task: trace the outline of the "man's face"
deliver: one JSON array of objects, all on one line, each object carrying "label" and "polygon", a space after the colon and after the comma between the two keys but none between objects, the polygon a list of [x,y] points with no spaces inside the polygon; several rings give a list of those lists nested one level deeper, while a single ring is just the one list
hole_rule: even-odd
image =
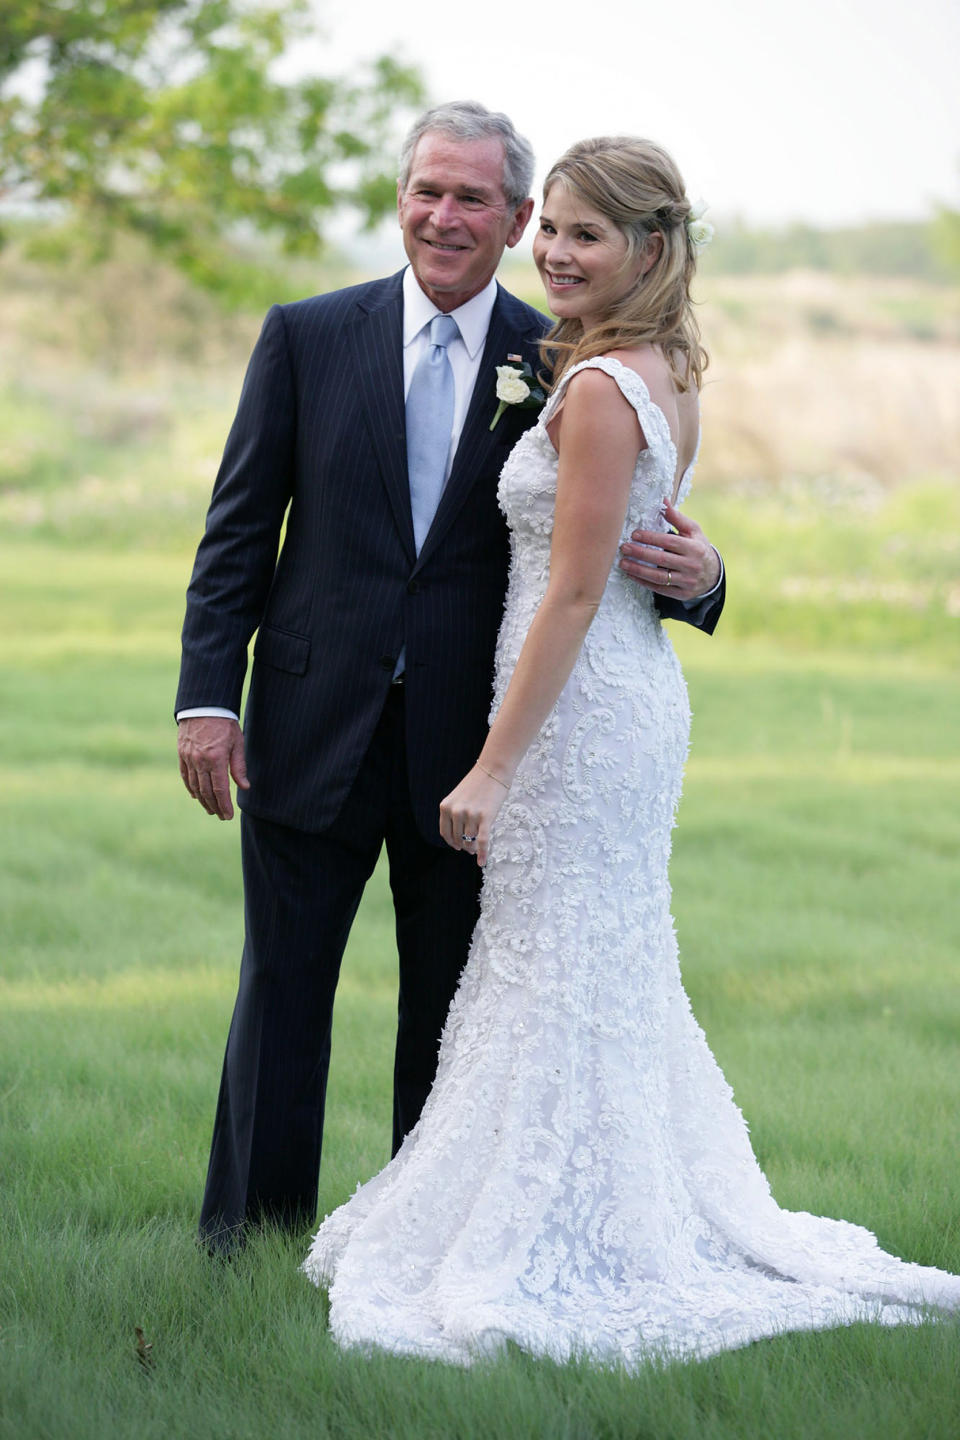
[{"label": "man's face", "polygon": [[426,132],[415,147],[406,188],[398,191],[398,212],[406,251],[419,285],[440,310],[449,313],[481,291],[494,274],[505,246],[516,246],[532,213],[533,199],[525,200],[517,210],[509,207],[503,192],[503,147],[500,139],[458,140],[439,132]]}]

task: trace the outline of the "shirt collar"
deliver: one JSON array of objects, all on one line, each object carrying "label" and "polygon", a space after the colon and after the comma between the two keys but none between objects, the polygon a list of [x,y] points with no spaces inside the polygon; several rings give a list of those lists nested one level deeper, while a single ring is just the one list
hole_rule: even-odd
[{"label": "shirt collar", "polygon": [[[456,322],[465,347],[472,361],[484,346],[497,293],[497,281],[492,277],[487,286],[464,304],[450,313]],[[403,275],[403,343],[405,349],[439,311],[435,304],[426,296],[416,279],[412,267],[408,266]]]}]

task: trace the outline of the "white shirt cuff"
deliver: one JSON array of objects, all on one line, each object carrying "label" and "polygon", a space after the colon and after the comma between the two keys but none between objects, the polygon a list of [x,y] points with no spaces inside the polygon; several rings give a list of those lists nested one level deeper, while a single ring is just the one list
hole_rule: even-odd
[{"label": "white shirt cuff", "polygon": [[184,719],[198,717],[216,717],[227,718],[240,722],[237,714],[231,710],[225,708],[212,706],[186,709],[176,712],[176,719],[178,723]]}]

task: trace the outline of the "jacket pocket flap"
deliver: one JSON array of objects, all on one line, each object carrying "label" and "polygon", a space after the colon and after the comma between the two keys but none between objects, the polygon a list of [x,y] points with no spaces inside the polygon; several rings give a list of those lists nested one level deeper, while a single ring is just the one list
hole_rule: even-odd
[{"label": "jacket pocket flap", "polygon": [[254,647],[254,655],[256,660],[278,669],[300,675],[306,673],[311,643],[309,637],[264,625],[260,627]]}]

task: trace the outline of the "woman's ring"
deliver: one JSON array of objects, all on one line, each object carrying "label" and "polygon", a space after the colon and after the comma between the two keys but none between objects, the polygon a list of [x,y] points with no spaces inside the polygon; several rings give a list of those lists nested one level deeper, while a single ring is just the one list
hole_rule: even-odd
[{"label": "woman's ring", "polygon": [[471,843],[476,842],[478,836],[472,835],[467,835],[466,833],[462,833],[461,840],[462,838],[462,842]]}]

